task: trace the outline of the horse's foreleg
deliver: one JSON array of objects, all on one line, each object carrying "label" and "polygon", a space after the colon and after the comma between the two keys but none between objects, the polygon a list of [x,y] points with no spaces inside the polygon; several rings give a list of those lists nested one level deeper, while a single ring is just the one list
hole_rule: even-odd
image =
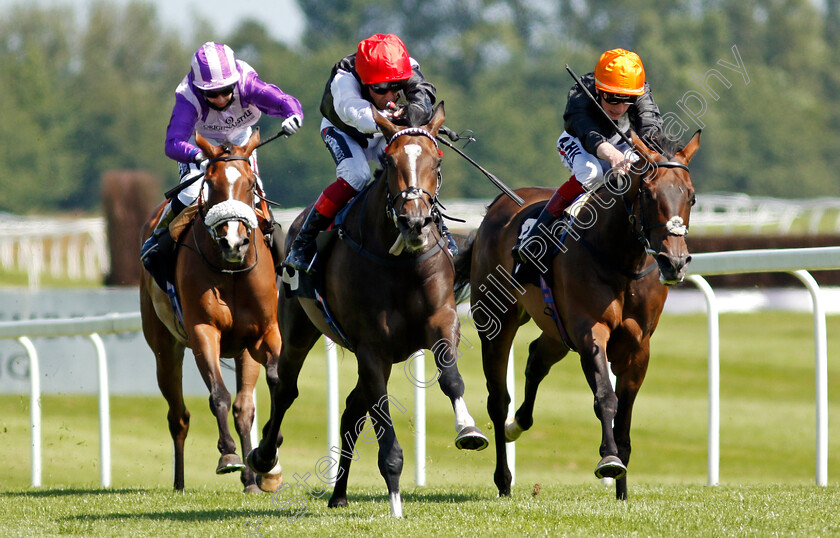
[{"label": "horse's foreleg", "polygon": [[190,340],[193,344],[193,351],[199,371],[209,391],[209,407],[216,419],[219,436],[217,447],[221,455],[216,471],[217,474],[239,471],[244,467],[241,460],[236,454],[236,446],[229,429],[228,422],[228,416],[231,405],[231,397],[223,382],[220,367],[220,333],[216,328],[206,325],[194,325],[190,335]]},{"label": "horse's foreleg", "polygon": [[[631,355],[629,366],[622,370],[617,377],[616,391],[618,399],[617,411],[614,422],[614,433],[618,451],[618,456],[625,466],[629,465],[631,450],[630,430],[634,403],[646,374],[649,357],[649,342],[645,341],[641,349]],[[621,500],[627,500],[627,475],[616,481],[616,499]]]},{"label": "horse's foreleg", "polygon": [[403,467],[403,451],[397,440],[390,414],[390,406],[392,399],[394,404],[404,408],[397,400],[387,394],[387,384],[392,365],[390,361],[384,363],[382,358],[365,349],[360,349],[356,352],[359,369],[359,382],[368,405],[374,434],[379,443],[378,462],[379,470],[385,481],[389,494],[391,516],[402,518],[402,504],[399,483]]},{"label": "horse's foreleg", "polygon": [[[259,474],[266,475],[278,467],[278,448],[283,442],[281,426],[285,413],[299,394],[297,384],[300,371],[308,353],[320,337],[320,333],[311,322],[296,299],[288,299],[281,297],[278,310],[278,320],[283,340],[279,355],[276,359],[269,356],[265,363],[267,383],[270,391],[271,399],[270,417],[262,429],[262,438],[258,446],[247,455],[247,462],[250,468]],[[266,342],[269,351],[273,354],[278,343],[271,340]]]},{"label": "horse's foreleg", "polygon": [[[233,405],[234,424],[240,439],[243,454],[247,455],[252,450],[251,432],[255,415],[254,390],[259,374],[260,365],[252,357],[246,349],[236,360],[236,373],[237,393]],[[256,484],[254,472],[246,467],[241,470],[240,478],[246,493],[260,492],[260,488]]]},{"label": "horse's foreleg", "polygon": [[342,414],[340,427],[341,437],[341,448],[339,454],[339,467],[334,478],[334,489],[328,504],[330,508],[348,506],[346,494],[349,475],[349,469],[352,462],[358,458],[355,446],[359,435],[364,427],[364,421],[368,406],[365,396],[358,381],[356,387],[351,391],[346,400],[345,409]]},{"label": "horse's foreleg", "polygon": [[427,339],[429,347],[434,355],[439,375],[438,382],[442,391],[451,401],[455,417],[455,427],[456,433],[455,446],[460,449],[477,450],[483,450],[489,443],[487,438],[476,425],[475,421],[469,412],[464,398],[465,386],[461,375],[457,367],[458,346],[460,339],[457,315],[453,309],[443,311],[429,320]]},{"label": "horse's foreleg", "polygon": [[508,420],[505,427],[507,441],[515,441],[523,431],[530,429],[533,424],[533,414],[538,387],[542,381],[547,375],[553,365],[561,360],[568,353],[568,349],[563,343],[549,338],[545,335],[541,335],[538,339],[534,340],[529,347],[529,354],[525,371],[525,385],[523,402],[516,412],[515,418]]},{"label": "horse's foreleg", "polygon": [[496,452],[496,463],[494,475],[494,480],[499,492],[499,496],[510,496],[512,477],[508,466],[505,430],[505,425],[511,400],[506,386],[509,353],[517,328],[516,318],[509,316],[500,322],[500,330],[498,334],[492,335],[480,331],[483,367],[488,393],[487,407],[488,413],[493,423],[494,437]]},{"label": "horse's foreleg", "polygon": [[602,440],[600,448],[601,459],[595,470],[596,477],[600,478],[609,477],[619,479],[626,473],[626,467],[619,458],[616,443],[614,436],[613,423],[617,409],[617,398],[609,377],[609,369],[606,352],[606,346],[609,336],[609,331],[605,326],[598,324],[593,329],[590,335],[582,339],[583,343],[580,352],[582,369],[594,396],[594,411],[602,426]]}]

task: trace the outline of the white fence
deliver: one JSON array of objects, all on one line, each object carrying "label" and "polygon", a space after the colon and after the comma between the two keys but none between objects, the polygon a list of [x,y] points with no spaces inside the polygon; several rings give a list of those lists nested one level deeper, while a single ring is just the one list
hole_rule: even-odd
[{"label": "white fence", "polygon": [[110,264],[104,218],[66,219],[51,219],[40,217],[15,217],[3,216],[0,220],[0,266],[5,270],[15,270],[27,273],[29,288],[38,289],[43,273],[58,278],[98,280],[110,270]]},{"label": "white fence", "polygon": [[808,289],[812,297],[814,324],[815,366],[816,444],[816,483],[821,486],[827,486],[828,439],[827,342],[825,308],[817,283],[807,270],[840,269],[840,246],[818,248],[721,252],[694,255],[688,279],[700,288],[706,297],[708,318],[709,433],[708,456],[708,485],[717,485],[719,481],[720,383],[720,346],[718,308],[714,292],[702,275],[715,275],[762,272],[788,272],[797,277]]},{"label": "white fence", "polygon": [[[104,218],[67,219],[36,217],[18,217],[0,214],[0,267],[7,270],[19,270],[28,274],[30,287],[38,288],[43,274],[48,274],[55,278],[84,279],[94,280],[99,279],[110,270],[106,225]],[[789,233],[795,220],[807,220],[807,232],[813,234],[826,230],[825,219],[833,220],[832,228],[835,233],[840,233],[840,198],[822,198],[807,200],[795,200],[748,196],[744,194],[715,193],[699,195],[691,216],[692,233],[703,233],[712,229],[726,233],[746,229],[756,232]],[[451,224],[452,229],[476,229],[480,223],[490,200],[453,199],[444,202],[447,214],[467,221]],[[275,218],[287,229],[303,208],[274,209]]]},{"label": "white fence", "polygon": [[[688,279],[699,287],[706,297],[708,314],[709,439],[708,483],[715,486],[719,481],[720,377],[719,370],[720,349],[718,309],[714,291],[701,275],[789,271],[807,286],[813,301],[817,430],[816,437],[816,483],[821,486],[827,485],[828,430],[827,361],[827,341],[825,311],[819,288],[807,270],[840,269],[840,247],[726,252],[694,255]],[[26,349],[30,362],[30,397],[32,446],[32,487],[41,486],[41,434],[40,377],[37,352],[30,338],[84,335],[91,340],[96,349],[99,381],[100,471],[102,487],[110,487],[110,442],[107,361],[99,334],[140,331],[141,323],[139,312],[84,318],[0,322],[0,339],[15,339]],[[339,411],[337,358],[334,345],[327,341],[327,429],[328,449],[339,446]],[[417,485],[425,485],[425,387],[417,385],[415,389],[416,463],[415,478]],[[508,457],[511,473],[515,473],[515,443],[508,443]],[[513,358],[511,353],[507,382],[510,394],[514,395]],[[414,357],[415,371],[424,371],[424,357],[420,354]],[[514,404],[512,400],[508,411],[513,414]]]}]

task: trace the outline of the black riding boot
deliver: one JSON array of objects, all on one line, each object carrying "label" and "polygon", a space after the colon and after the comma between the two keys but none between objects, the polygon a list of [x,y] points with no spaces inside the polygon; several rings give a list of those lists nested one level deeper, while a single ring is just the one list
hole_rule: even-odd
[{"label": "black riding boot", "polygon": [[151,235],[144,243],[141,248],[141,260],[146,270],[150,273],[161,288],[166,292],[166,282],[171,281],[174,270],[173,263],[175,248],[175,242],[170,234],[169,226],[175,218],[186,207],[179,201],[175,199],[170,202],[170,207],[167,213],[163,215]]},{"label": "black riding boot", "polygon": [[322,215],[318,210],[313,207],[310,211],[305,220],[301,229],[290,246],[290,250],[283,263],[287,267],[295,269],[296,271],[311,272],[311,267],[316,249],[315,240],[320,232],[326,230],[333,218]]},{"label": "black riding boot", "polygon": [[557,218],[550,212],[543,208],[532,227],[528,231],[511,250],[514,259],[526,264],[529,260],[523,248],[532,238],[541,236],[543,233],[543,228],[550,228],[551,222]]}]

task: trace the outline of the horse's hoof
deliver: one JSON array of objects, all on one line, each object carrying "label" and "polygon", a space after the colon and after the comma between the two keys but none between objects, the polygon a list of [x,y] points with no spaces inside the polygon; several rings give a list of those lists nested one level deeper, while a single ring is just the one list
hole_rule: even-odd
[{"label": "horse's hoof", "polygon": [[625,476],[627,471],[626,467],[617,456],[610,455],[601,459],[594,472],[596,477],[600,479],[607,478],[619,479]]},{"label": "horse's hoof", "polygon": [[506,420],[504,428],[505,436],[505,441],[510,442],[516,441],[524,430],[521,428],[515,418],[516,417],[511,417]]},{"label": "horse's hoof", "polygon": [[346,497],[331,497],[328,503],[328,508],[335,508],[344,507],[348,506],[348,502]]},{"label": "horse's hoof", "polygon": [[263,492],[261,488],[256,484],[251,484],[244,487],[243,493],[252,494],[262,493]]},{"label": "horse's hoof", "polygon": [[279,456],[276,454],[274,460],[270,463],[260,458],[256,448],[250,451],[246,457],[246,461],[249,468],[254,472],[261,475],[273,474],[274,468],[279,466]]},{"label": "horse's hoof", "polygon": [[458,449],[467,450],[473,450],[480,451],[484,449],[488,446],[489,442],[486,436],[475,426],[465,426],[459,433],[455,440],[455,445]]},{"label": "horse's hoof", "polygon": [[259,490],[267,492],[275,492],[283,483],[282,472],[270,475],[257,475],[256,482]]},{"label": "horse's hoof", "polygon": [[240,471],[246,467],[239,456],[235,454],[226,454],[221,456],[216,470],[216,474],[225,474]]}]

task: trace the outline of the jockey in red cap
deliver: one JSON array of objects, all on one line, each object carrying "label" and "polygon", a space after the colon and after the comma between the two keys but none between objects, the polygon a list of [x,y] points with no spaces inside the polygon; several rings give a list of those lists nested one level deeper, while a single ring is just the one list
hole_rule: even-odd
[{"label": "jockey in red cap", "polygon": [[336,165],[336,180],[326,187],[308,214],[300,231],[292,243],[283,265],[309,273],[314,253],[314,241],[318,233],[326,228],[342,207],[367,184],[371,177],[369,161],[377,161],[386,143],[374,120],[374,113],[382,114],[395,123],[408,126],[424,125],[430,120],[436,98],[435,88],[423,76],[416,61],[410,57],[402,40],[394,34],[375,34],[359,43],[356,52],[347,56],[334,65],[324,91],[320,109],[323,117],[320,128],[322,137]]}]

